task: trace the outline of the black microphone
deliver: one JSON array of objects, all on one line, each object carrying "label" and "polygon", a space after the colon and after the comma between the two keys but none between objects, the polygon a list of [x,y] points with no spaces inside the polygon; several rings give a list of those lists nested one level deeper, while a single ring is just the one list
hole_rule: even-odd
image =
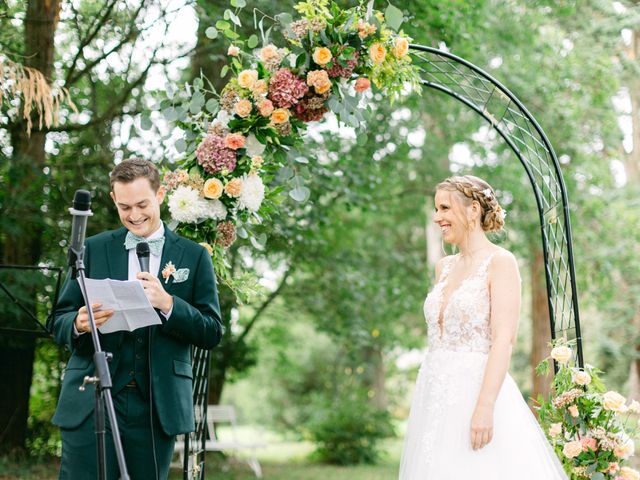
[{"label": "black microphone", "polygon": [[150,258],[150,250],[149,246],[147,242],[141,242],[136,245],[136,252],[140,266],[141,272],[150,272],[149,266]]},{"label": "black microphone", "polygon": [[72,222],[71,244],[68,257],[69,263],[75,274],[76,261],[78,258],[82,259],[84,252],[84,246],[87,218],[93,215],[90,209],[91,201],[91,195],[89,191],[80,189],[75,192],[72,208],[69,208],[69,211],[73,217]]}]

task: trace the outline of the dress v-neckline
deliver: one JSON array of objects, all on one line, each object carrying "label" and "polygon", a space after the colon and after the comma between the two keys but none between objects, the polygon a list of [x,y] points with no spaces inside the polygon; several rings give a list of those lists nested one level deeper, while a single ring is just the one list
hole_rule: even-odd
[{"label": "dress v-neckline", "polygon": [[452,260],[448,266],[445,277],[438,283],[441,285],[439,299],[437,323],[439,328],[440,338],[442,338],[444,334],[444,316],[452,298],[463,285],[469,280],[477,276],[481,271],[485,265],[493,256],[498,251],[496,250],[487,256],[480,264],[476,271],[462,280],[460,282],[455,288],[451,290],[445,304],[444,297],[445,289],[448,283],[451,271],[458,262],[460,258],[460,253],[456,254],[455,260]]}]

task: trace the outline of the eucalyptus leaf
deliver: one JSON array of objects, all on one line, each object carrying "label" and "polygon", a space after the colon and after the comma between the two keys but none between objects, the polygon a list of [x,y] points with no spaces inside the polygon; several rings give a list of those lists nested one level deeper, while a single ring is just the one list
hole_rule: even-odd
[{"label": "eucalyptus leaf", "polygon": [[218,29],[217,29],[214,27],[209,27],[205,30],[205,34],[207,38],[212,39],[216,39],[218,36]]},{"label": "eucalyptus leaf", "polygon": [[232,40],[236,40],[240,37],[238,33],[234,32],[234,31],[229,29],[224,31],[224,35],[228,38]]},{"label": "eucalyptus leaf", "polygon": [[310,195],[310,191],[307,187],[302,186],[298,187],[297,187],[289,192],[289,196],[296,201],[301,203],[306,201],[309,197]]},{"label": "eucalyptus leaf", "polygon": [[239,225],[238,224],[236,231],[237,236],[244,239],[248,238],[248,233],[245,228]]},{"label": "eucalyptus leaf", "polygon": [[140,126],[142,130],[150,130],[152,127],[152,122],[149,116],[145,115],[141,117],[140,122]]},{"label": "eucalyptus leaf", "polygon": [[220,30],[226,31],[230,29],[231,28],[231,24],[229,22],[222,20],[218,20],[216,23],[216,28]]},{"label": "eucalyptus leaf", "polygon": [[257,35],[254,34],[250,36],[247,42],[247,46],[252,49],[256,47],[258,44],[259,40],[257,36]]},{"label": "eucalyptus leaf", "polygon": [[246,5],[246,1],[244,0],[231,0],[230,5],[236,8],[244,8]]},{"label": "eucalyptus leaf", "polygon": [[178,152],[178,153],[182,153],[186,150],[187,146],[187,144],[186,142],[182,137],[175,142],[175,147]]},{"label": "eucalyptus leaf", "polygon": [[258,250],[263,250],[264,248],[264,244],[261,244],[256,238],[252,236],[253,237],[249,237],[249,239],[254,248],[255,248]]},{"label": "eucalyptus leaf", "polygon": [[402,11],[390,3],[389,4],[384,13],[387,24],[392,30],[398,31],[403,22],[404,15]]},{"label": "eucalyptus leaf", "polygon": [[205,106],[206,110],[212,114],[218,113],[217,112],[219,108],[219,104],[217,100],[212,98],[207,101]]}]

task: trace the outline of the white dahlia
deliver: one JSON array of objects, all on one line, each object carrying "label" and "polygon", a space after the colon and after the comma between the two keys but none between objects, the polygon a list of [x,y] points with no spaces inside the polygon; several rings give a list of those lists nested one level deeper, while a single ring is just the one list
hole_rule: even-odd
[{"label": "white dahlia", "polygon": [[209,200],[203,200],[202,198],[201,202],[202,206],[201,211],[201,216],[205,218],[212,219],[219,221],[225,219],[227,215],[227,209],[223,203],[219,200],[215,199]]},{"label": "white dahlia", "polygon": [[265,145],[261,143],[253,133],[251,133],[246,137],[245,143],[246,155],[252,157],[258,155],[262,155],[265,149]]},{"label": "white dahlia", "polygon": [[265,191],[265,187],[260,176],[256,175],[248,175],[244,180],[242,190],[238,202],[239,208],[248,210],[254,212],[258,211],[264,198]]},{"label": "white dahlia", "polygon": [[201,209],[199,192],[188,186],[180,186],[169,196],[168,205],[172,218],[178,222],[191,223],[196,223],[201,216]]}]

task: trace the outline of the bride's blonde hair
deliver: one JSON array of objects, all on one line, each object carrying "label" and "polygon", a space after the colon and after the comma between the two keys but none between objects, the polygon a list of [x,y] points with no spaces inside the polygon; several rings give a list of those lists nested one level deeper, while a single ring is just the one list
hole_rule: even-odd
[{"label": "bride's blonde hair", "polygon": [[478,202],[482,211],[480,219],[480,224],[483,231],[488,232],[496,232],[501,231],[505,223],[504,218],[504,211],[498,202],[493,188],[485,181],[476,176],[468,175],[462,176],[453,176],[446,179],[436,186],[436,190],[442,190],[456,193],[456,197],[464,206],[468,206],[474,201]]}]

